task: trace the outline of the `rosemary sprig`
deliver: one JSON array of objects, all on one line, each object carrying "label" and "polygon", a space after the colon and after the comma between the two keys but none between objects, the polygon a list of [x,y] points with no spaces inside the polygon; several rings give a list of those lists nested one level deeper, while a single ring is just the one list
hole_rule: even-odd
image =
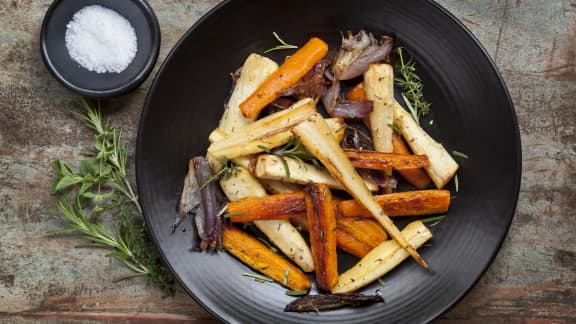
[{"label": "rosemary sprig", "polygon": [[[83,111],[73,113],[94,131],[94,150],[83,154],[87,157],[80,161],[78,170],[74,171],[70,166],[59,160],[54,161],[53,166],[56,176],[51,193],[59,195],[58,212],[69,222],[65,227],[52,232],[56,234],[79,234],[87,241],[76,247],[95,247],[111,249],[107,256],[115,259],[130,269],[131,273],[116,280],[123,280],[135,277],[144,277],[146,281],[161,288],[166,296],[173,295],[173,278],[163,263],[146,230],[142,215],[142,209],[137,196],[131,185],[126,172],[128,153],[121,143],[121,133],[119,129],[103,124],[99,106],[93,109],[83,98],[80,102]],[[94,216],[104,212],[117,217],[116,228],[114,232],[107,229]]]},{"label": "rosemary sprig", "polygon": [[266,276],[258,274],[250,273],[242,273],[243,276],[251,278],[260,283],[269,282],[274,282],[274,280]]},{"label": "rosemary sprig", "polygon": [[220,161],[223,166],[218,172],[208,177],[205,181],[200,187],[199,189],[203,189],[207,185],[212,182],[222,179],[227,180],[237,175],[241,171],[232,161],[228,160],[225,156],[221,156]]},{"label": "rosemary sprig", "polygon": [[308,294],[308,290],[286,290],[285,293],[286,295],[294,297],[304,296]]},{"label": "rosemary sprig", "polygon": [[452,154],[455,156],[466,159],[469,159],[469,156],[466,154],[462,152],[455,150],[454,151],[453,149]]},{"label": "rosemary sprig", "polygon": [[288,44],[283,40],[280,37],[276,32],[273,32],[272,34],[281,45],[276,46],[265,51],[263,52],[266,53],[271,52],[276,50],[291,49],[295,49],[299,47],[297,46],[289,44]]},{"label": "rosemary sprig", "polygon": [[430,103],[426,101],[423,95],[423,85],[421,79],[416,72],[415,64],[412,59],[406,60],[404,59],[402,47],[397,47],[396,52],[399,57],[399,61],[395,67],[401,76],[395,78],[395,82],[403,87],[402,96],[409,110],[415,121],[419,124],[420,118],[427,115],[429,112]]}]

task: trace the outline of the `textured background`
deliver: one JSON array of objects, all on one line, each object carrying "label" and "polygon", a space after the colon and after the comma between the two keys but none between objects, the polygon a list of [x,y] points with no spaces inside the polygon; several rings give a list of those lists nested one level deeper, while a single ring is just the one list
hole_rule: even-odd
[{"label": "textured background", "polygon": [[[90,133],[66,112],[74,95],[66,90],[50,76],[42,64],[39,52],[38,36],[43,15],[51,1],[0,0],[0,323],[34,322],[42,318],[45,322],[110,321],[136,322],[177,321],[209,322],[214,320],[178,287],[175,298],[161,299],[161,293],[138,279],[114,284],[111,280],[125,273],[122,266],[104,257],[105,251],[93,249],[73,249],[79,240],[73,237],[51,238],[46,233],[63,224],[55,211],[55,199],[49,194],[52,181],[51,161],[58,158],[70,162],[92,143]],[[485,46],[506,80],[517,111],[522,139],[523,161],[522,187],[516,214],[509,235],[496,259],[482,279],[463,300],[437,322],[484,323],[488,322],[537,323],[576,323],[576,84],[576,2],[567,0],[442,0],[439,2],[466,24]],[[161,63],[172,46],[192,24],[219,1],[150,0],[162,27]],[[125,130],[124,137],[133,152],[139,115],[150,79],[133,94],[104,102],[109,120]]]}]

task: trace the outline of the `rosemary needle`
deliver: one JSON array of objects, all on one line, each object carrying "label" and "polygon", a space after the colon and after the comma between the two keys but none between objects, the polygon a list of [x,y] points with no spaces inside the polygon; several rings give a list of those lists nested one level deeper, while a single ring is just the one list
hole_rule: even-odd
[{"label": "rosemary needle", "polygon": [[282,39],[280,37],[276,32],[271,33],[274,37],[281,45],[278,45],[263,52],[266,53],[271,52],[276,50],[291,49],[295,49],[299,47],[297,46],[289,44],[288,44]]}]

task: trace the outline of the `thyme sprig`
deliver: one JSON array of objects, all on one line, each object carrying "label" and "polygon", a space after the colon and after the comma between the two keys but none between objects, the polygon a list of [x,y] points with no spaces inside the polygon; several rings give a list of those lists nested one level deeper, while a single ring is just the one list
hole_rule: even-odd
[{"label": "thyme sprig", "polygon": [[[127,151],[121,143],[121,130],[103,123],[99,105],[95,109],[84,100],[80,100],[82,110],[74,114],[94,131],[94,149],[83,154],[87,158],[80,160],[78,170],[74,171],[69,165],[59,160],[54,161],[53,166],[56,176],[51,192],[59,196],[58,210],[60,215],[69,222],[66,226],[52,232],[54,234],[79,234],[87,241],[76,246],[104,248],[112,250],[106,256],[115,259],[127,267],[131,273],[115,280],[116,281],[137,277],[144,277],[146,281],[161,288],[166,296],[173,295],[173,278],[163,263],[146,230],[142,215],[142,210],[138,197],[133,189],[127,176]],[[105,213],[117,217],[114,231],[110,231],[99,221],[97,215]]]},{"label": "thyme sprig", "polygon": [[423,85],[420,77],[416,72],[415,64],[412,58],[405,61],[402,47],[397,47],[396,52],[399,58],[399,62],[395,65],[395,69],[399,72],[400,76],[395,78],[395,82],[403,87],[402,96],[409,110],[415,121],[419,124],[421,117],[426,116],[429,112],[430,103],[425,100],[423,93]]},{"label": "thyme sprig", "polygon": [[264,52],[264,53],[268,53],[276,50],[291,49],[295,49],[299,47],[297,46],[289,44],[288,44],[282,39],[280,37],[276,32],[271,33],[274,37],[281,45],[278,45],[265,51]]},{"label": "thyme sprig", "polygon": [[313,164],[318,167],[320,167],[320,163],[317,158],[308,151],[299,139],[298,137],[292,137],[289,142],[282,146],[278,148],[272,150],[264,146],[258,146],[261,150],[269,154],[275,155],[280,158],[283,164],[285,171],[287,177],[290,178],[291,175],[289,167],[285,157],[289,157],[294,159],[303,165],[305,162],[309,162]]}]

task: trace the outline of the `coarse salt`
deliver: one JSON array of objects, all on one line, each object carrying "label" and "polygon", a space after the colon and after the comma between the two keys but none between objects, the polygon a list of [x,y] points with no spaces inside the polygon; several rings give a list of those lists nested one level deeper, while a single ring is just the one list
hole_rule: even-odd
[{"label": "coarse salt", "polygon": [[119,73],[125,70],[135,57],[137,50],[137,37],[134,29],[127,19],[115,11],[99,5],[91,5],[83,8],[74,14],[71,21],[67,25],[65,40],[66,47],[72,59],[88,70],[98,73],[114,72]]}]

